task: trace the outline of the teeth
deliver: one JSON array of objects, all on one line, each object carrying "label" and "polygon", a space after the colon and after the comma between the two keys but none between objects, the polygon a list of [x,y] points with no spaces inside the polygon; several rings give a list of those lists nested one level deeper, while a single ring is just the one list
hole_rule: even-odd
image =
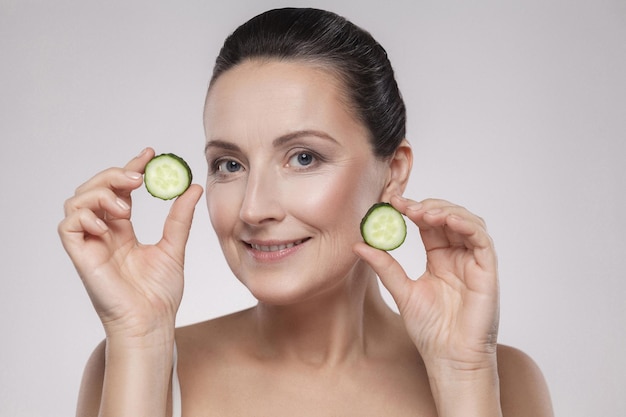
[{"label": "teeth", "polygon": [[302,240],[298,240],[298,241],[287,244],[279,245],[275,245],[267,246],[255,244],[250,244],[253,249],[265,252],[271,252],[278,251],[291,248],[302,243]]}]

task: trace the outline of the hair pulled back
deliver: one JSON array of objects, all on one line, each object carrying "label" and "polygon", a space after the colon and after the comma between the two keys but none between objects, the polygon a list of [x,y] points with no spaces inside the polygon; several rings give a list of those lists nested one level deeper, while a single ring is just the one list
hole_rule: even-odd
[{"label": "hair pulled back", "polygon": [[236,29],[225,41],[216,60],[210,84],[214,83],[221,74],[245,60],[259,58],[263,59],[298,60],[322,65],[338,75],[343,82],[355,114],[368,129],[371,135],[370,140],[375,154],[380,157],[391,156],[404,138],[406,133],[406,109],[395,79],[393,70],[385,50],[370,34],[337,14],[323,10],[308,8],[285,8],[267,11],[253,18]]}]

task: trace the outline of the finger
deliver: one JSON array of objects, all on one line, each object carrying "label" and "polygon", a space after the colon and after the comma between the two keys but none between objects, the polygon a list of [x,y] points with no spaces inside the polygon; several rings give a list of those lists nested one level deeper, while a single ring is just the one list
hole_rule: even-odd
[{"label": "finger", "polygon": [[121,168],[109,168],[99,173],[78,187],[75,192],[75,196],[88,192],[91,190],[99,188],[107,188],[116,191],[119,195],[125,199],[127,199],[131,191],[139,187],[142,183],[142,174],[135,171],[125,170]]},{"label": "finger", "polygon": [[83,243],[86,235],[97,236],[102,236],[108,233],[109,229],[105,222],[94,214],[92,210],[82,209],[63,219],[59,224],[57,230],[65,249],[71,252],[71,249],[74,245]]},{"label": "finger", "polygon": [[427,251],[443,248],[447,248],[454,245],[458,245],[459,242],[454,240],[454,238],[446,229],[445,216],[444,207],[449,208],[450,204],[441,200],[426,200],[416,205],[410,205],[407,209],[405,215],[418,226],[424,246]]},{"label": "finger", "polygon": [[202,187],[196,184],[192,184],[185,192],[175,200],[166,219],[164,227],[162,244],[167,244],[175,251],[177,256],[182,256],[184,253],[185,246],[188,239],[195,209],[195,207],[201,196],[203,191]]},{"label": "finger", "polygon": [[448,221],[448,217],[454,215],[463,220],[463,222],[471,224],[480,229],[486,230],[483,220],[463,207],[451,203],[444,200],[429,199],[422,202],[417,202],[399,197],[392,198],[392,203],[419,227],[426,250],[431,250],[456,246],[467,246],[467,237],[463,235],[461,230],[453,230]]},{"label": "finger", "polygon": [[90,189],[66,200],[64,204],[64,212],[66,216],[68,216],[77,211],[83,209],[88,209],[94,212],[101,218],[106,211],[109,211],[113,213],[119,210],[129,209],[128,205],[110,189],[102,187],[98,188]]},{"label": "finger", "polygon": [[399,263],[387,252],[373,248],[363,242],[358,242],[353,249],[355,253],[362,259],[367,262],[378,276],[385,287],[393,297],[397,304],[401,304],[403,295],[408,293],[405,286],[411,282],[406,273]]},{"label": "finger", "polygon": [[94,215],[104,220],[105,216],[109,219],[129,219],[131,206],[124,199],[120,197],[111,190],[107,188],[99,188],[89,190],[67,200],[64,205],[65,216],[68,216],[77,211],[86,209],[94,213]]},{"label": "finger", "polygon": [[467,210],[459,207],[448,207],[444,209],[437,209],[425,212],[423,216],[423,222],[430,226],[422,228],[425,234],[430,234],[433,240],[439,240],[441,247],[462,246],[472,250],[476,247],[486,247],[491,245],[491,241],[484,225],[471,216]]},{"label": "finger", "polygon": [[427,211],[423,213],[422,220],[424,226],[420,227],[421,236],[427,250],[433,250],[443,248],[447,248],[455,246],[460,247],[465,247],[465,237],[454,230],[450,228],[449,220],[457,210],[453,207],[447,207],[446,209],[438,208]]},{"label": "finger", "polygon": [[[485,226],[483,219],[463,207],[441,199],[427,199],[420,202],[416,201],[400,196],[393,196],[390,202],[400,211],[412,220],[415,220],[416,224],[420,227],[421,216],[426,213],[433,214],[437,213],[440,210],[447,210],[451,213],[453,212],[479,224]],[[429,227],[429,224],[424,224],[424,227]]]},{"label": "finger", "polygon": [[488,233],[482,220],[461,207],[457,206],[425,212],[423,221],[431,224],[433,228],[421,230],[422,237],[425,247],[429,250],[458,246],[466,248],[472,252],[475,261],[479,267],[485,270],[495,270],[497,266],[497,259],[492,239]]},{"label": "finger", "polygon": [[109,168],[99,173],[77,188],[75,194],[79,194],[93,188],[104,187],[120,191],[126,196],[134,189],[139,187],[146,164],[154,155],[154,150],[151,148],[146,148],[141,153],[131,160],[122,168]]},{"label": "finger", "polygon": [[155,156],[155,152],[153,148],[147,147],[140,152],[137,156],[132,159],[125,165],[124,169],[131,171],[139,172],[143,174],[145,169],[146,164]]},{"label": "finger", "polygon": [[491,236],[487,233],[486,229],[466,219],[453,214],[448,216],[447,220],[450,230],[458,233],[458,235],[463,237],[463,244],[469,249],[473,251],[474,260],[481,269],[486,270],[491,270],[495,271],[497,268],[497,257]]},{"label": "finger", "polygon": [[450,213],[445,218],[445,225],[446,225],[450,235],[454,235],[454,240],[462,240],[463,244],[470,249],[479,248],[485,248],[493,246],[492,241],[486,229],[482,225],[475,222],[468,218],[459,215],[455,213]]}]

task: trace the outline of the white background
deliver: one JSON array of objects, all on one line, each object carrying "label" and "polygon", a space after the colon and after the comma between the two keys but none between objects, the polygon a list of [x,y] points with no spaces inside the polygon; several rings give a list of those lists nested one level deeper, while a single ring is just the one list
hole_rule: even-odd
[{"label": "white background", "polygon": [[[557,415],[573,417],[626,416],[626,279],[626,4],[623,0],[415,1],[319,1],[289,3],[330,8],[370,30],[388,50],[409,109],[409,136],[417,156],[408,194],[411,198],[440,197],[462,204],[486,219],[498,249],[501,273],[502,315],[500,341],[524,349],[539,363],[548,381]],[[190,162],[199,183],[204,181],[202,105],[212,63],[225,36],[246,19],[270,7],[288,5],[281,1],[170,1],[0,0],[0,179],[1,183],[0,380],[0,416],[72,416],[84,361],[104,335],[80,281],[62,249],[56,231],[64,201],[79,184],[103,168],[123,164],[146,146],[182,155]],[[186,291],[178,318],[180,325],[212,317],[248,306],[254,301],[228,271],[215,240],[203,201],[198,207],[188,251]],[[152,198],[142,189],[135,193],[134,222],[142,242],[156,241],[169,204]],[[413,228],[408,243],[395,253],[415,276],[423,267],[422,247]]]}]

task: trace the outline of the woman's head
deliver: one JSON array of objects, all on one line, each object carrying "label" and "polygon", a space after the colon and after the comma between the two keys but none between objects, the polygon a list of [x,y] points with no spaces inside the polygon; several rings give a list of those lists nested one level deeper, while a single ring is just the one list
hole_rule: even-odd
[{"label": "woman's head", "polygon": [[259,300],[275,303],[290,303],[348,285],[371,273],[352,251],[354,243],[361,240],[359,229],[360,219],[371,205],[403,192],[411,165],[411,152],[404,140],[404,108],[385,53],[368,34],[333,14],[309,9],[301,10],[287,9],[268,12],[244,24],[227,39],[218,59],[205,104],[206,143],[205,154],[209,167],[205,193],[211,221],[226,258],[234,273]]},{"label": "woman's head", "polygon": [[292,60],[304,62],[324,68],[337,76],[343,82],[347,102],[355,116],[368,129],[373,150],[376,155],[384,158],[392,155],[405,137],[406,127],[406,111],[386,52],[367,32],[334,13],[315,9],[286,8],[268,11],[253,18],[241,26],[227,38],[218,56],[211,81],[211,86],[226,71],[247,60]]}]

